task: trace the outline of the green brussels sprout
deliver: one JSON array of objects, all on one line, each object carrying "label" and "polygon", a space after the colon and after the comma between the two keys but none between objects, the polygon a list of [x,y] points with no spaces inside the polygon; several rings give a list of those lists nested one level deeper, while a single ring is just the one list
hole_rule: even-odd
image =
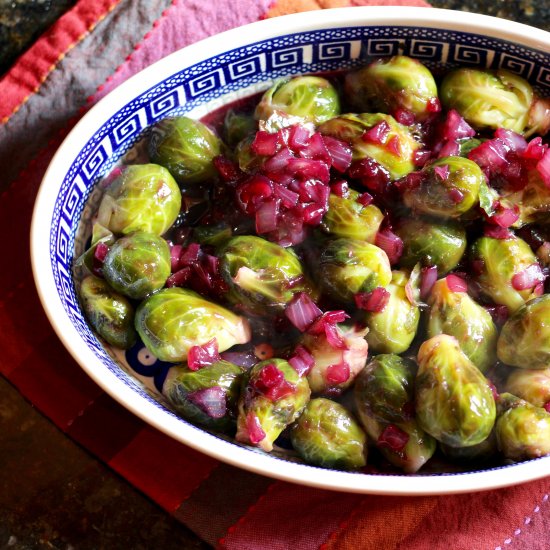
[{"label": "green brussels sprout", "polygon": [[420,311],[417,305],[411,302],[407,292],[406,287],[409,282],[409,274],[404,271],[394,271],[392,275],[392,282],[385,288],[389,293],[389,301],[381,312],[368,312],[365,317],[365,321],[368,328],[367,341],[371,349],[378,353],[403,353],[409,348],[416,335],[420,317]]},{"label": "green brussels sprout", "polygon": [[508,394],[501,394],[501,399],[505,402],[502,408],[503,412],[499,416],[496,422],[495,429],[499,449],[506,458],[517,461],[541,457],[550,454],[550,414],[543,408],[537,407],[523,400]]},{"label": "green brussels sprout", "polygon": [[170,367],[162,388],[162,393],[170,405],[183,417],[193,423],[211,429],[224,432],[230,432],[235,429],[236,423],[237,402],[244,369],[227,361],[221,360],[196,370],[191,370],[186,365]]},{"label": "green brussels sprout", "polygon": [[239,400],[236,441],[259,447],[268,453],[272,450],[274,442],[284,429],[295,421],[303,411],[310,397],[310,389],[306,378],[300,376],[294,368],[285,360],[275,358],[262,361],[256,364],[249,373],[249,378]]},{"label": "green brussels sprout", "polygon": [[169,246],[163,238],[153,234],[138,231],[119,239],[110,247],[103,264],[103,274],[108,283],[117,291],[133,299],[141,299],[164,286],[167,278],[171,275],[171,263]]},{"label": "green brussels sprout", "polygon": [[439,104],[437,95],[438,91],[434,78],[429,69],[418,61],[406,56],[395,56],[385,59],[380,59],[361,69],[347,74],[345,80],[345,87],[346,97],[354,108],[362,112],[370,112],[377,111],[392,113],[399,109],[405,109],[413,113],[417,120],[423,120],[433,113],[433,107]]},{"label": "green brussels sprout", "polygon": [[313,356],[314,364],[307,376],[312,393],[317,394],[327,394],[338,395],[351,386],[356,377],[366,364],[368,355],[368,344],[365,338],[367,330],[343,325],[336,328],[343,342],[342,349],[337,349],[328,341],[325,332],[315,335],[307,333],[303,335],[300,342],[309,352]]},{"label": "green brussels sprout", "polygon": [[228,301],[236,305],[243,306],[251,312],[261,314],[269,312],[274,313],[281,311],[296,293],[307,290],[307,283],[300,261],[292,249],[284,247],[257,236],[237,236],[228,241],[220,253],[220,272],[230,289],[226,297]]},{"label": "green brussels sprout", "polygon": [[332,84],[324,78],[316,76],[299,76],[289,79],[281,79],[275,82],[263,95],[255,110],[255,119],[267,122],[272,116],[290,117],[287,125],[306,121],[319,124],[339,114],[340,110],[340,102],[338,93]]},{"label": "green brussels sprout", "polygon": [[474,243],[471,250],[471,258],[477,267],[476,279],[483,293],[490,297],[495,303],[507,306],[512,314],[527,301],[536,296],[535,288],[516,290],[513,285],[514,276],[519,275],[530,266],[537,263],[537,259],[528,244],[520,238],[515,236],[505,239],[498,239],[484,236],[477,239]]},{"label": "green brussels sprout", "polygon": [[457,339],[451,336],[442,334],[431,338],[422,344],[418,353],[419,368],[416,379],[415,399],[416,403],[416,417],[421,427],[440,442],[455,447],[465,447],[479,444],[489,436],[496,418],[496,408],[492,390],[487,380],[479,370],[468,358],[461,349]]},{"label": "green brussels sprout", "polygon": [[467,447],[454,447],[440,443],[439,446],[444,456],[453,462],[482,464],[495,459],[498,452],[498,448],[495,429],[493,429],[488,437],[479,444]]},{"label": "green brussels sprout", "polygon": [[220,352],[226,350],[234,345],[247,343],[251,337],[248,322],[243,318],[217,304],[210,302],[191,290],[175,287],[162,289],[146,298],[137,308],[135,322],[136,329],[147,348],[162,361],[177,362],[186,361],[188,351],[192,346],[204,344],[215,338]]},{"label": "green brussels sprout", "polygon": [[484,374],[496,362],[496,349],[498,337],[498,331],[488,311],[473,300],[466,291],[454,291],[449,288],[447,277],[437,281],[432,288],[428,301],[430,308],[427,324],[427,333],[428,339],[443,333],[456,338],[462,350],[474,365]]},{"label": "green brussels sprout", "polygon": [[444,108],[457,110],[465,120],[477,130],[505,128],[522,134],[529,135],[548,124],[546,120],[540,120],[540,115],[544,118],[544,112],[539,114],[533,107],[536,101],[531,85],[524,78],[504,70],[493,71],[471,68],[462,68],[447,73],[442,82],[440,89],[440,97]]},{"label": "green brussels sprout", "polygon": [[505,391],[517,396],[537,407],[543,407],[550,402],[550,367],[542,369],[524,369],[520,368],[512,370],[507,379],[505,385]]},{"label": "green brussels sprout", "polygon": [[335,299],[345,302],[352,302],[356,293],[373,291],[376,287],[385,287],[390,283],[392,276],[391,266],[387,255],[384,250],[372,244],[362,241],[345,238],[330,240],[322,247],[319,262],[319,273],[321,289]]},{"label": "green brussels sprout", "polygon": [[467,212],[478,203],[480,187],[485,181],[485,177],[480,167],[474,162],[466,158],[455,156],[439,158],[422,169],[418,184],[405,187],[403,197],[405,205],[417,212],[441,218],[458,218]]},{"label": "green brussels sprout", "polygon": [[167,168],[183,189],[192,189],[205,183],[217,176],[217,172],[213,164],[212,160],[222,152],[222,142],[210,128],[200,121],[183,116],[165,118],[153,126],[148,145],[148,150],[151,160]]},{"label": "green brussels sprout", "polygon": [[224,140],[227,145],[232,148],[248,136],[255,134],[257,130],[257,123],[252,115],[242,113],[238,113],[233,110],[229,110],[224,118],[223,129]]},{"label": "green brussels sprout", "polygon": [[193,240],[202,245],[217,247],[223,246],[233,235],[232,229],[226,222],[223,222],[212,225],[204,225],[193,227]]},{"label": "green brussels sprout", "polygon": [[[345,114],[327,121],[320,125],[318,129],[322,134],[331,136],[349,143],[352,148],[352,157],[354,161],[363,159],[368,157],[373,159],[386,169],[393,180],[398,179],[410,173],[415,169],[414,152],[422,146],[415,140],[412,129],[399,123],[390,115],[377,113],[363,113],[361,114]],[[385,126],[385,131],[377,132],[377,139],[367,139],[367,132],[376,126],[380,128]]]},{"label": "green brussels sprout", "polygon": [[389,462],[408,473],[413,473],[419,470],[434,454],[436,447],[435,439],[421,429],[414,416],[414,386],[416,367],[415,362],[394,354],[380,354],[373,358],[358,376],[354,388],[354,401],[357,414],[370,439]]},{"label": "green brussels sprout", "polygon": [[342,469],[357,469],[366,465],[366,436],[362,428],[348,410],[340,404],[325,398],[316,398],[309,401],[301,415],[292,427],[290,434],[293,447],[306,462],[322,467]]},{"label": "green brussels sprout", "polygon": [[139,230],[159,235],[164,234],[174,223],[180,211],[182,198],[180,190],[173,177],[167,169],[156,164],[128,165],[106,190],[98,210],[98,223],[109,230],[116,234],[129,234]]},{"label": "green brussels sprout", "polygon": [[123,349],[131,348],[135,344],[137,337],[134,327],[134,309],[127,298],[115,292],[104,280],[89,274],[81,282],[79,292],[83,312],[93,328],[100,336],[112,346]]},{"label": "green brussels sprout", "polygon": [[528,302],[517,310],[506,322],[501,330],[497,346],[497,356],[503,362],[512,366],[528,369],[545,369],[550,367],[550,294],[545,294]]},{"label": "green brussels sprout", "polygon": [[333,193],[329,194],[328,209],[321,222],[321,228],[327,233],[332,236],[350,238],[368,242],[374,244],[377,233],[383,220],[384,216],[378,207],[373,204],[364,206],[357,201],[360,194],[351,188],[346,195],[341,197]]},{"label": "green brussels sprout", "polygon": [[436,266],[439,275],[444,275],[456,267],[460,261],[465,251],[467,242],[466,232],[463,226],[456,221],[429,219],[414,217],[409,217],[399,221],[395,228],[396,234],[402,239],[404,247],[400,262],[403,267],[412,268],[419,262],[427,266]]},{"label": "green brussels sprout", "polygon": [[519,191],[504,195],[498,198],[503,206],[517,207],[519,210],[519,220],[514,225],[514,227],[521,226],[532,223],[543,222],[548,219],[550,212],[550,188],[544,183],[538,170],[529,170],[527,173],[527,183],[524,188]]}]

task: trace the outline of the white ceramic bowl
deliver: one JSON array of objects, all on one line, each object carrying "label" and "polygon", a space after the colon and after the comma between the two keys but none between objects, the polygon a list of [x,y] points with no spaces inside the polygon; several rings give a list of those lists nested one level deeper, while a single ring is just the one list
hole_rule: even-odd
[{"label": "white ceramic bowl", "polygon": [[[72,278],[72,260],[82,252],[88,232],[95,185],[145,133],[147,126],[168,115],[187,114],[195,119],[218,107],[268,87],[269,81],[279,76],[357,67],[369,58],[400,53],[415,57],[431,68],[466,66],[504,67],[527,78],[545,95],[550,96],[550,34],[516,23],[480,15],[443,10],[395,7],[371,7],[315,11],[254,23],[201,41],[166,57],[125,82],[90,110],[65,140],[45,174],[37,200],[32,225],[32,259],[37,287],[44,307],[57,334],[82,368],[108,393],[128,409],[169,436],[221,460],[258,473],[298,483],[342,491],[410,495],[456,493],[495,488],[541,478],[550,474],[550,457],[492,469],[455,474],[407,475],[376,475],[328,470],[290,461],[230,442],[187,423],[158,401],[149,380],[133,372],[124,354],[106,351],[83,319]],[[129,361],[148,364],[153,359],[143,349]]]}]

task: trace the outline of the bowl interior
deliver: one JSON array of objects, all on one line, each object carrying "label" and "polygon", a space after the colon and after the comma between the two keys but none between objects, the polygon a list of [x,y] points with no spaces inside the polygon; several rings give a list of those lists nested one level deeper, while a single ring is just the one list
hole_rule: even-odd
[{"label": "bowl interior", "polygon": [[[100,193],[97,183],[118,163],[134,161],[141,140],[148,135],[148,127],[164,117],[183,113],[196,119],[217,108],[267,88],[274,78],[299,74],[338,71],[361,66],[374,57],[402,54],[417,58],[436,72],[458,66],[471,66],[506,69],[527,78],[542,95],[550,95],[550,40],[545,32],[487,17],[440,10],[410,9],[348,8],[299,15],[253,24],[201,42],[169,56],[131,79],[95,106],[73,130],[50,165],[41,188],[33,220],[32,252],[35,271],[41,266],[37,284],[45,308],[61,339],[87,372],[110,394],[150,423],[179,440],[226,461],[268,475],[333,489],[401,494],[423,494],[465,491],[495,487],[541,477],[550,471],[550,458],[487,471],[440,476],[381,476],[323,470],[284,459],[284,450],[271,456],[238,445],[193,426],[176,415],[162,402],[151,378],[140,376],[143,366],[149,367],[156,361],[141,344],[126,353],[106,348],[90,329],[80,309],[73,279],[73,260],[83,252],[91,229],[91,218]],[[159,371],[167,366],[157,361]],[[44,276],[44,265],[51,267]]]}]

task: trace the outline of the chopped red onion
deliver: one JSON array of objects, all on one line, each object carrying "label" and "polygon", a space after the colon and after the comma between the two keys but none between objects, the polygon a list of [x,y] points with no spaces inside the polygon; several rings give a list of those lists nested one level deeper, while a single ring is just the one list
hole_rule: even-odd
[{"label": "chopped red onion", "polygon": [[412,112],[402,108],[397,108],[393,114],[393,117],[401,124],[408,126],[414,124],[415,120],[415,116]]},{"label": "chopped red onion", "polygon": [[330,173],[328,164],[321,160],[305,158],[290,158],[287,162],[287,170],[293,174],[301,178],[311,178],[316,179],[328,185],[330,178]]},{"label": "chopped red onion", "polygon": [[271,198],[264,201],[260,207],[256,210],[255,221],[256,232],[260,235],[272,232],[277,228],[278,222],[277,224],[280,200],[278,199]]},{"label": "chopped red onion", "polygon": [[224,156],[218,155],[213,160],[213,164],[218,173],[223,181],[227,183],[231,183],[235,182],[242,176],[242,172],[236,163]]},{"label": "chopped red onion", "polygon": [[322,315],[322,312],[317,306],[313,300],[304,292],[296,293],[285,309],[285,315],[296,328],[302,332],[305,332],[310,325],[319,317]]},{"label": "chopped red onion", "polygon": [[187,266],[180,269],[168,277],[165,284],[166,288],[176,287],[180,287],[185,285],[189,279],[191,275],[191,267]]},{"label": "chopped red onion", "polygon": [[528,146],[527,142],[523,136],[511,130],[503,128],[498,128],[495,132],[495,137],[499,139],[507,146],[509,150],[521,155],[521,154],[525,152]]},{"label": "chopped red onion", "polygon": [[384,287],[376,287],[373,291],[365,293],[358,293],[354,295],[355,304],[360,309],[371,312],[379,313],[383,311],[388,303],[390,298],[390,293]]},{"label": "chopped red onion", "polygon": [[258,358],[254,353],[245,351],[241,352],[231,351],[227,351],[220,354],[222,359],[229,362],[242,367],[248,369],[252,367],[258,362]]},{"label": "chopped red onion", "polygon": [[396,156],[400,156],[401,154],[401,143],[398,135],[393,135],[387,142],[385,146],[386,150],[387,150],[391,153]]},{"label": "chopped red onion", "polygon": [[493,306],[485,306],[486,311],[488,311],[492,318],[494,323],[498,326],[502,326],[506,321],[509,317],[509,311],[506,305],[495,305]]},{"label": "chopped red onion", "polygon": [[311,133],[309,129],[305,126],[297,124],[289,128],[288,140],[288,144],[291,150],[297,153],[302,149],[308,145],[311,137]]},{"label": "chopped red onion", "polygon": [[427,101],[426,108],[427,112],[433,114],[439,113],[441,110],[441,104],[438,98],[436,97],[432,97]]},{"label": "chopped red onion", "polygon": [[319,160],[329,166],[331,162],[331,156],[320,133],[313,133],[308,144],[299,152],[299,156],[305,159]]},{"label": "chopped red onion", "polygon": [[452,109],[447,114],[443,128],[443,138],[450,141],[467,138],[475,136],[476,132],[464,119],[456,110]]},{"label": "chopped red onion", "polygon": [[360,179],[362,184],[369,189],[373,191],[383,193],[391,180],[389,172],[377,162],[368,156],[358,161],[353,162],[348,170],[348,174],[350,177]]},{"label": "chopped red onion", "polygon": [[386,252],[391,265],[393,265],[397,263],[401,257],[404,247],[403,240],[394,233],[389,228],[378,230],[375,240],[375,244],[380,248]]},{"label": "chopped red onion", "polygon": [[445,165],[435,166],[433,170],[435,174],[440,180],[444,181],[448,179],[450,172],[449,166],[446,163]]},{"label": "chopped red onion", "polygon": [[436,266],[426,266],[421,269],[420,292],[420,297],[422,300],[426,300],[430,293],[432,288],[437,280],[438,275]]},{"label": "chopped red onion", "polygon": [[246,428],[251,445],[256,445],[262,441],[266,436],[266,434],[262,427],[258,417],[253,412],[249,412],[246,417]]},{"label": "chopped red onion", "polygon": [[257,377],[252,383],[254,390],[263,395],[268,399],[274,402],[294,393],[296,392],[296,387],[285,379],[282,371],[277,368],[275,364],[271,363],[264,366],[259,372]]},{"label": "chopped red onion", "polygon": [[302,213],[304,224],[308,225],[315,226],[319,225],[323,217],[327,210],[327,208],[323,206],[320,206],[314,203],[304,206]]},{"label": "chopped red onion", "polygon": [[356,202],[357,202],[363,206],[367,206],[372,203],[373,199],[372,194],[371,196],[368,192],[364,192],[357,197]]},{"label": "chopped red onion", "polygon": [[499,202],[496,207],[496,212],[489,217],[489,221],[503,228],[507,228],[513,225],[519,218],[519,209],[516,205],[512,208],[503,207]]},{"label": "chopped red onion", "polygon": [[339,172],[345,173],[351,164],[352,158],[352,149],[347,143],[330,136],[323,136],[323,140],[329,155],[332,167]]},{"label": "chopped red onion", "polygon": [[458,142],[452,140],[448,140],[444,142],[444,143],[438,153],[437,157],[442,158],[452,156],[458,156],[460,151],[460,146]]},{"label": "chopped red onion", "polygon": [[286,147],[284,147],[275,154],[271,158],[267,159],[263,165],[263,170],[266,172],[284,172],[288,164],[288,161],[295,158],[292,152]]},{"label": "chopped red onion", "polygon": [[199,408],[210,417],[216,419],[223,418],[227,412],[227,407],[226,390],[219,386],[213,386],[213,387],[201,389],[187,394],[187,399]]},{"label": "chopped red onion", "polygon": [[488,237],[503,240],[514,238],[514,234],[508,228],[504,228],[499,226],[491,225],[486,225],[484,228],[484,235]]},{"label": "chopped red onion", "polygon": [[330,191],[339,197],[344,198],[348,196],[349,192],[349,185],[347,181],[342,179],[343,180],[338,180],[332,183],[330,187]]},{"label": "chopped red onion", "polygon": [[293,356],[288,360],[289,364],[293,367],[300,376],[307,376],[311,369],[315,363],[314,357],[310,353],[303,345],[300,344],[295,348]]},{"label": "chopped red onion", "polygon": [[279,147],[279,137],[277,133],[271,133],[261,130],[256,133],[254,139],[250,146],[253,153],[263,156],[272,156],[278,151]]},{"label": "chopped red onion", "polygon": [[540,175],[544,183],[548,187],[550,187],[550,149],[548,149],[537,163],[536,168]]},{"label": "chopped red onion", "polygon": [[173,273],[177,271],[180,265],[180,258],[183,248],[181,244],[171,245],[170,249],[171,271]]},{"label": "chopped red onion", "polygon": [[547,403],[543,405],[543,407],[549,414],[550,412],[550,401],[548,402]]},{"label": "chopped red onion", "polygon": [[449,197],[453,203],[458,204],[459,204],[463,201],[464,197],[464,195],[460,190],[455,187],[449,189],[448,193]]},{"label": "chopped red onion", "polygon": [[96,260],[102,264],[103,264],[107,255],[109,251],[109,246],[105,243],[100,241],[96,245],[94,252],[94,260]]},{"label": "chopped red onion", "polygon": [[431,151],[423,149],[417,149],[413,154],[413,162],[416,167],[423,167],[431,157]]},{"label": "chopped red onion", "polygon": [[261,203],[262,202],[273,194],[273,190],[271,181],[267,177],[257,174],[247,179],[247,180],[237,187],[237,198],[239,203],[244,211],[249,214],[253,214]]},{"label": "chopped red onion", "polygon": [[545,277],[539,264],[538,263],[534,263],[512,277],[511,283],[513,288],[518,291],[535,288],[540,283],[544,282]]},{"label": "chopped red onion", "polygon": [[394,452],[402,452],[409,440],[409,435],[404,431],[398,427],[390,423],[383,431],[378,438],[377,443],[377,447],[388,448]]},{"label": "chopped red onion", "polygon": [[545,144],[544,144],[541,137],[537,136],[528,143],[527,147],[523,153],[522,158],[528,161],[534,161],[535,163],[532,167],[536,167],[536,162],[540,160],[544,155],[549,147]]},{"label": "chopped red onion", "polygon": [[299,197],[298,193],[296,193],[287,188],[282,185],[275,183],[273,186],[273,192],[275,196],[281,200],[282,205],[286,208],[290,208],[294,207],[298,203]]},{"label": "chopped red onion", "polygon": [[453,292],[461,292],[463,293],[468,291],[468,286],[466,281],[460,277],[454,274],[449,274],[446,278],[446,283],[448,288]]},{"label": "chopped red onion", "polygon": [[369,129],[364,132],[361,137],[363,141],[375,144],[382,145],[386,142],[387,137],[390,131],[390,127],[388,123],[384,120],[382,120]]},{"label": "chopped red onion", "polygon": [[201,368],[212,364],[221,359],[218,350],[218,344],[216,338],[214,338],[204,344],[193,346],[188,350],[187,361],[189,369],[195,371]]},{"label": "chopped red onion", "polygon": [[335,385],[344,383],[348,381],[350,377],[351,373],[349,365],[343,361],[340,363],[328,366],[325,372],[325,379],[327,383]]}]

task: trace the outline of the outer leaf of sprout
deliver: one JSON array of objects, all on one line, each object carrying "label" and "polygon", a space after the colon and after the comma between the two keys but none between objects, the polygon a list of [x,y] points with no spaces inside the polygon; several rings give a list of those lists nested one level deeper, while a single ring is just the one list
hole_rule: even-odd
[{"label": "outer leaf of sprout", "polygon": [[509,392],[528,402],[537,407],[541,407],[550,402],[550,367],[542,369],[514,369],[508,377],[505,386],[505,391]]},{"label": "outer leaf of sprout", "polygon": [[137,337],[134,327],[134,310],[127,298],[116,293],[103,279],[90,275],[82,280],[79,290],[79,294],[84,314],[96,332],[111,345],[123,349],[127,349],[133,346],[136,341]]},{"label": "outer leaf of sprout", "polygon": [[230,147],[234,147],[246,137],[255,133],[257,129],[257,124],[253,116],[248,114],[238,113],[232,110],[229,110],[224,119],[224,142]]},{"label": "outer leaf of sprout", "polygon": [[378,287],[385,287],[390,283],[392,276],[390,262],[385,252],[381,248],[366,242],[352,239],[338,238],[327,242],[322,249],[319,266],[321,289],[336,299],[345,302],[351,302],[355,294],[361,292],[369,292]]},{"label": "outer leaf of sprout", "polygon": [[167,168],[182,187],[191,189],[206,182],[217,175],[212,160],[222,152],[222,144],[218,137],[203,122],[184,116],[163,119],[154,126],[149,143],[149,153],[151,160]]},{"label": "outer leaf of sprout", "polygon": [[164,234],[172,225],[180,212],[181,204],[181,192],[173,177],[167,169],[156,164],[129,165],[106,191],[98,210],[98,222],[106,228],[116,234],[129,234],[139,230],[159,235]]},{"label": "outer leaf of sprout", "polygon": [[179,362],[186,359],[188,350],[194,345],[202,345],[215,338],[220,352],[226,350],[234,345],[248,342],[250,338],[250,329],[246,320],[219,305],[209,301],[192,291],[181,288],[165,288],[153,294],[144,300],[137,309],[135,323],[137,331],[147,348],[162,361]]},{"label": "outer leaf of sprout", "polygon": [[550,188],[546,186],[537,170],[529,170],[527,174],[527,185],[521,190],[510,194],[506,194],[500,199],[505,205],[509,204],[518,207],[520,217],[514,226],[521,226],[527,224],[538,222],[543,222],[548,219],[550,212]]},{"label": "outer leaf of sprout", "polygon": [[410,301],[406,291],[406,287],[409,277],[407,272],[398,272],[394,271],[391,282],[386,288],[390,295],[388,303],[382,311],[366,313],[365,320],[369,329],[367,340],[371,349],[378,353],[403,353],[409,348],[416,335],[420,317],[419,307]]},{"label": "outer leaf of sprout", "polygon": [[402,239],[404,246],[403,254],[400,259],[400,265],[405,267],[412,268],[420,261],[423,265],[437,266],[439,276],[443,275],[455,268],[460,261],[465,251],[467,242],[465,228],[460,224],[453,221],[444,221],[437,219],[427,219],[415,217],[410,217],[400,221],[395,230],[398,236]]},{"label": "outer leaf of sprout", "polygon": [[[414,152],[420,147],[420,143],[416,141],[410,128],[399,123],[391,115],[364,113],[362,114],[345,114],[327,121],[319,126],[319,130],[322,134],[331,136],[349,143],[352,148],[353,160],[360,160],[368,157],[373,159],[389,172],[392,179],[397,179],[406,175],[415,169],[414,158]],[[372,143],[362,139],[363,133],[382,121],[389,125],[389,130],[383,143]],[[398,155],[386,145],[393,139],[398,141]]]},{"label": "outer leaf of sprout", "polygon": [[[239,410],[237,425],[236,440],[245,443],[251,443],[247,426],[247,418],[250,414],[256,417],[265,436],[257,445],[265,451],[270,452],[273,448],[273,443],[285,428],[297,419],[305,407],[310,397],[310,389],[306,378],[300,377],[294,368],[286,361],[282,359],[270,359],[258,363],[251,369],[246,387],[241,393],[238,406]],[[293,392],[277,400],[273,401],[265,396],[253,391],[254,383],[263,368],[271,363],[284,375],[284,380],[294,387]]]},{"label": "outer leaf of sprout", "polygon": [[350,189],[346,197],[341,197],[333,193],[329,194],[329,205],[328,210],[323,219],[321,225],[322,229],[327,233],[336,237],[345,237],[365,241],[373,244],[379,228],[383,220],[384,216],[378,207],[373,204],[365,206],[361,205],[357,200],[359,196],[358,192]]},{"label": "outer leaf of sprout", "polygon": [[515,312],[506,322],[502,328],[498,341],[497,353],[500,360],[505,363],[514,366],[527,369],[545,369],[550,367],[550,295],[546,294],[529,301]]},{"label": "outer leaf of sprout", "polygon": [[442,334],[447,334],[456,338],[462,350],[471,361],[478,367],[481,372],[485,372],[496,362],[496,348],[498,336],[498,332],[490,314],[483,307],[478,304],[465,292],[454,292],[449,289],[446,278],[438,280],[432,288],[428,302],[430,306],[430,310],[427,325],[427,334],[428,338]]},{"label": "outer leaf of sprout", "polygon": [[220,272],[230,288],[227,298],[231,303],[243,305],[252,312],[263,313],[280,311],[291,300],[295,293],[307,290],[307,285],[301,263],[294,251],[256,236],[237,236],[228,241],[220,253]]},{"label": "outer leaf of sprout", "polygon": [[462,351],[455,337],[442,334],[431,338],[421,345],[418,355],[419,370],[416,379],[416,417],[421,427],[435,438],[445,444],[456,447],[464,447],[476,445],[488,437],[494,425],[496,414],[496,407],[492,391],[485,377]]},{"label": "outer leaf of sprout", "polygon": [[[226,432],[235,429],[236,419],[236,411],[243,369],[229,362],[221,360],[198,370],[190,370],[186,365],[170,367],[162,389],[163,395],[174,409],[182,416],[191,422],[212,429]],[[225,392],[227,411],[222,418],[213,418],[188,398],[190,393],[214,387],[222,388]]]},{"label": "outer leaf of sprout", "polygon": [[339,114],[340,110],[340,102],[338,93],[332,84],[324,78],[315,76],[301,76],[290,79],[281,79],[265,92],[256,108],[255,115],[256,120],[266,120],[278,112],[307,121],[319,124]]},{"label": "outer leaf of sprout", "polygon": [[505,239],[497,239],[490,237],[481,237],[473,243],[471,254],[472,260],[481,260],[480,272],[476,278],[483,292],[498,304],[507,306],[511,313],[515,311],[527,301],[535,296],[533,289],[515,290],[512,285],[512,277],[538,261],[529,246],[524,240],[517,237]]},{"label": "outer leaf of sprout", "polygon": [[357,469],[366,465],[366,436],[362,428],[346,408],[331,400],[323,398],[315,398],[310,401],[292,428],[291,433],[291,439],[293,447],[306,462],[323,467],[342,469]]},{"label": "outer leaf of sprout", "polygon": [[108,283],[117,291],[133,299],[141,299],[153,292],[163,287],[171,272],[170,261],[170,251],[167,243],[163,238],[153,234],[138,231],[117,240],[109,249],[103,265],[103,274]]},{"label": "outer leaf of sprout", "polygon": [[365,112],[379,111],[390,113],[400,109],[405,109],[413,113],[419,121],[430,115],[429,105],[437,96],[437,85],[429,69],[418,61],[407,56],[395,56],[390,58],[378,60],[360,70],[346,74],[345,87],[347,98],[357,110]]}]

